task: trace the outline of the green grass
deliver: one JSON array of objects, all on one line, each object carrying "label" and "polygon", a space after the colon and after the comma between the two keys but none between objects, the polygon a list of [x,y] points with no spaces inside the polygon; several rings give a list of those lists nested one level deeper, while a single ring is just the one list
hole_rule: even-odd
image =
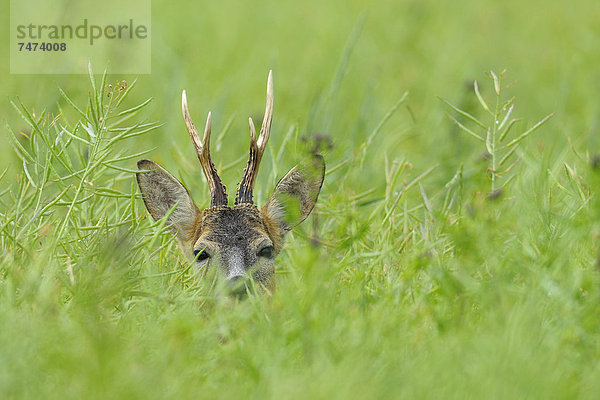
[{"label": "green grass", "polygon": [[[285,4],[208,3],[201,7],[158,0],[153,2],[153,75],[143,76],[102,75],[105,66],[94,65],[92,76],[9,76],[7,62],[0,65],[3,122],[0,148],[0,397],[17,399],[280,398],[596,398],[600,392],[600,198],[598,73],[600,38],[597,28],[598,4],[590,2],[486,2],[389,1],[366,6],[359,2],[314,1]],[[248,144],[247,115],[261,121],[267,72],[274,69],[275,111],[271,139],[258,179],[256,196],[262,205],[278,179],[313,146],[316,133],[327,136],[333,145],[321,144],[329,170],[314,214],[293,232],[277,262],[277,293],[238,301],[221,297],[206,281],[199,280],[162,223],[150,220],[141,201],[132,171],[138,158],[153,158],[182,179],[200,206],[208,206],[207,188],[180,115],[180,90],[186,89],[192,115],[198,124],[213,111],[212,157],[229,189],[241,178]],[[125,80],[128,88],[105,94],[106,85]],[[496,87],[488,74],[506,69]],[[503,126],[505,100],[515,107]],[[6,31],[0,46],[8,54]],[[518,119],[503,138],[512,118]]]}]

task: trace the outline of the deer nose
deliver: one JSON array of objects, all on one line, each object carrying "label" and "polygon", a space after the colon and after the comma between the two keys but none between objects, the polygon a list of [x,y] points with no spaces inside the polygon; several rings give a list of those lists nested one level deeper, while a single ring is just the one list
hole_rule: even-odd
[{"label": "deer nose", "polygon": [[226,275],[227,280],[229,281],[235,278],[242,277],[246,276],[242,255],[240,249],[233,249],[227,258],[227,262],[226,266],[227,270]]}]

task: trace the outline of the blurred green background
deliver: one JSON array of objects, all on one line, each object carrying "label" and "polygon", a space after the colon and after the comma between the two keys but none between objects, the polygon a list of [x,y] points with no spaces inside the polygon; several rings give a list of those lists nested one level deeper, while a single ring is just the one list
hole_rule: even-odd
[{"label": "blurred green background", "polygon": [[[274,69],[276,102],[273,142],[274,147],[291,124],[298,124],[303,134],[319,132],[332,136],[338,146],[349,150],[369,132],[406,90],[410,90],[410,119],[398,117],[391,128],[373,146],[373,152],[383,149],[410,154],[413,161],[433,160],[455,155],[458,139],[447,134],[451,122],[443,119],[445,108],[435,96],[442,96],[459,104],[471,95],[472,80],[489,86],[485,75],[488,70],[508,70],[508,80],[518,81],[511,93],[515,95],[522,114],[533,120],[555,111],[552,129],[539,139],[553,145],[550,134],[564,145],[565,133],[594,147],[598,121],[598,88],[599,38],[596,17],[600,11],[600,4],[590,1],[471,2],[467,1],[383,1],[369,4],[361,1],[309,1],[283,4],[279,2],[200,2],[196,4],[156,1],[152,1],[152,75],[110,77],[114,79],[140,80],[135,94],[140,98],[153,97],[151,118],[165,123],[165,128],[144,139],[166,150],[175,141],[191,159],[193,153],[186,137],[180,111],[180,91],[187,88],[191,108],[197,124],[202,125],[207,111],[212,110],[216,129],[222,128],[234,114],[233,126],[225,139],[227,146],[216,158],[225,163],[239,158],[246,147],[247,115],[260,116],[264,105],[264,87],[268,69]],[[87,76],[10,75],[6,58],[0,66],[2,117],[12,126],[19,122],[8,101],[17,97],[34,110],[56,111],[55,104],[60,101],[57,85],[78,100],[86,99]],[[169,164],[176,153],[171,150],[153,154],[159,161]],[[2,13],[4,28],[2,46],[8,46],[8,13]],[[7,145],[3,145],[1,167],[12,162]],[[346,64],[338,83],[336,76],[341,64]],[[57,1],[55,7],[68,7],[69,2]],[[101,73],[105,66],[97,65],[94,72]],[[238,179],[235,175],[227,176],[228,181]]]},{"label": "blurred green background", "polygon": [[[322,147],[329,171],[313,217],[293,232],[278,262],[278,290],[271,298],[253,297],[241,303],[215,299],[208,287],[195,283],[174,241],[147,218],[131,173],[99,172],[93,186],[122,190],[126,197],[105,198],[99,191],[65,218],[64,203],[48,218],[21,207],[19,193],[26,193],[21,160],[11,147],[8,134],[0,135],[0,171],[8,170],[1,181],[0,363],[0,398],[597,398],[600,388],[600,329],[598,245],[600,234],[598,188],[600,100],[600,3],[591,1],[414,1],[192,2],[152,1],[152,75],[109,75],[108,82],[138,80],[125,108],[153,99],[133,122],[159,121],[164,126],[111,150],[128,155],[151,148],[148,155],[186,183],[200,207],[208,204],[207,190],[181,117],[181,91],[185,88],[195,125],[202,126],[209,110],[213,118],[212,156],[231,194],[245,165],[248,143],[247,116],[262,120],[267,72],[274,71],[275,107],[270,145],[259,175],[257,198],[262,205],[277,180],[302,157],[316,137],[328,137],[331,145]],[[503,192],[491,200],[486,146],[461,131],[446,114],[468,123],[438,97],[490,123],[472,88],[476,79],[487,104],[494,104],[494,87],[488,72],[505,70],[503,100],[515,96],[516,133],[525,131],[550,113],[555,115],[521,144],[513,159],[519,161],[507,175],[515,177]],[[18,98],[34,114],[70,109],[58,91],[59,86],[83,109],[92,93],[88,75],[11,75],[7,57],[0,64],[0,112],[3,132],[28,133],[30,129],[10,102]],[[1,51],[8,55],[8,1],[3,0]],[[57,226],[69,227],[50,249],[47,244]],[[69,1],[56,1],[56,7],[69,7]],[[120,166],[135,169],[135,159]],[[93,65],[96,74],[106,66]]]}]

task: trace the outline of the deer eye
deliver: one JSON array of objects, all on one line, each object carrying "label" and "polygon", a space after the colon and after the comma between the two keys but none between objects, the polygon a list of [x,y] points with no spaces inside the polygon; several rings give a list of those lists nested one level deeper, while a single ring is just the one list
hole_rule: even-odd
[{"label": "deer eye", "polygon": [[273,257],[274,247],[272,246],[267,246],[263,248],[256,254],[260,257],[271,258]]},{"label": "deer eye", "polygon": [[197,261],[200,262],[207,260],[210,256],[206,250],[205,249],[203,250],[194,250],[194,256]]}]

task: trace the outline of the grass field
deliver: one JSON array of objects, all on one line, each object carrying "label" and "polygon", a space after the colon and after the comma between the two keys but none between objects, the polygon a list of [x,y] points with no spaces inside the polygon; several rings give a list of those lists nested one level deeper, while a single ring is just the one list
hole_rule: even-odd
[{"label": "grass field", "polygon": [[[152,75],[101,75],[106,65],[91,65],[94,75],[10,75],[8,60],[0,64],[2,132],[0,143],[0,398],[6,399],[391,398],[597,398],[600,391],[600,71],[600,3],[589,1],[383,1],[367,5],[360,1],[250,2],[225,1],[202,4],[157,0],[152,1]],[[328,165],[325,183],[313,215],[291,233],[277,263],[277,291],[271,296],[252,296],[243,302],[220,296],[208,282],[200,280],[163,224],[148,217],[134,179],[135,160],[144,157],[161,163],[185,183],[200,207],[209,206],[208,190],[181,117],[180,94],[186,88],[192,114],[198,126],[212,110],[213,126],[212,156],[227,187],[234,188],[245,166],[248,142],[247,116],[262,120],[265,81],[270,68],[275,76],[275,113],[270,143],[258,179],[256,197],[262,205],[279,178],[318,144]],[[106,83],[127,81],[128,89],[104,95]],[[8,31],[3,30],[0,48],[8,55]],[[8,12],[1,12],[1,22],[9,26]]]}]

